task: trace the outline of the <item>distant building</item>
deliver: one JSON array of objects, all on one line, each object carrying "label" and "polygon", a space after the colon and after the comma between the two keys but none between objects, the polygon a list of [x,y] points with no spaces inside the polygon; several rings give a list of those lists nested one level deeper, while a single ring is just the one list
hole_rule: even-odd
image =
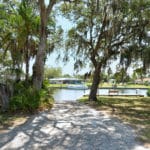
[{"label": "distant building", "polygon": [[146,83],[150,84],[150,78],[145,78],[141,79],[137,79],[135,80],[135,84],[142,84]]},{"label": "distant building", "polygon": [[49,83],[54,84],[80,84],[84,81],[83,80],[75,78],[53,78],[48,80],[51,82]]},{"label": "distant building", "polygon": [[83,83],[83,80],[75,78],[52,78],[54,79],[49,79],[50,83],[53,84],[66,84],[66,87],[64,88],[71,89],[80,90],[84,90],[88,89],[88,86]]}]

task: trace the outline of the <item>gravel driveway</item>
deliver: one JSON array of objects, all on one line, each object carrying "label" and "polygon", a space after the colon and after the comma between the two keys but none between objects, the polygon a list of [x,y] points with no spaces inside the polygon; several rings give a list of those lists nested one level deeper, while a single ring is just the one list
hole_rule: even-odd
[{"label": "gravel driveway", "polygon": [[135,137],[136,137],[134,130],[130,127],[122,123],[118,120],[114,118],[110,118],[110,117],[99,112],[88,106],[83,105],[76,102],[69,102],[65,103],[56,103],[51,111],[43,112],[37,115],[32,117],[23,125],[17,127],[11,130],[7,133],[0,134],[0,150],[148,150],[148,148],[144,148],[140,143],[136,141]]}]

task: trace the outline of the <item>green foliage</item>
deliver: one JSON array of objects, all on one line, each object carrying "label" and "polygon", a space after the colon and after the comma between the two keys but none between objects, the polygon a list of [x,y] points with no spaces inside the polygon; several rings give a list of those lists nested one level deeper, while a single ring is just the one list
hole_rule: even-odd
[{"label": "green foliage", "polygon": [[63,77],[66,78],[70,78],[72,76],[68,74],[64,74]]},{"label": "green foliage", "polygon": [[125,69],[123,68],[121,69],[114,74],[114,77],[117,83],[123,82],[121,83],[128,82],[130,78],[128,74],[127,74]]},{"label": "green foliage", "polygon": [[8,53],[4,53],[1,49],[0,52],[0,82],[2,83],[6,83],[6,81],[9,81],[11,76],[12,76],[12,69],[11,65],[12,67],[12,62]]},{"label": "green foliage", "polygon": [[43,88],[39,91],[38,91],[34,89],[30,86],[25,85],[24,83],[20,82],[15,85],[14,94],[15,95],[11,98],[10,105],[10,111],[14,112],[19,111],[24,112],[28,112],[32,113],[38,110],[41,110],[47,108],[51,108],[53,103],[52,93],[48,89],[46,84],[44,84]]},{"label": "green foliage", "polygon": [[147,94],[148,97],[150,97],[150,89],[148,89]]},{"label": "green foliage", "polygon": [[56,68],[52,67],[50,68],[46,67],[44,71],[45,73],[45,78],[47,79],[51,78],[60,77],[62,76],[62,69],[59,67]]},{"label": "green foliage", "polygon": [[145,81],[144,84],[145,86],[149,86],[150,85],[149,81]]}]

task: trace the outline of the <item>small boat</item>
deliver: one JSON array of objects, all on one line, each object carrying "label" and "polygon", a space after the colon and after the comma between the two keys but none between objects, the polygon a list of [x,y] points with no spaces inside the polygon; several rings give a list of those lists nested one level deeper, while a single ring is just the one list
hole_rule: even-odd
[{"label": "small boat", "polygon": [[69,89],[81,90],[85,90],[88,89],[88,86],[87,86],[83,84],[71,84],[66,87]]}]

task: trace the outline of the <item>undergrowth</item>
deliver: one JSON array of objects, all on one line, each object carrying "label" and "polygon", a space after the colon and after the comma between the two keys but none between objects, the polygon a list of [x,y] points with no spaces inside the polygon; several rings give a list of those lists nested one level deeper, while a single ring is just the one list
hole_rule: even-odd
[{"label": "undergrowth", "polygon": [[23,82],[18,82],[20,83],[16,83],[14,87],[14,93],[10,101],[9,110],[10,112],[14,112],[18,111],[21,112],[34,113],[35,111],[42,110],[47,108],[51,108],[53,104],[54,101],[52,97],[52,92],[48,87],[48,86],[47,82],[44,82],[43,85],[42,89],[38,91],[31,86],[29,85],[27,85]]}]

